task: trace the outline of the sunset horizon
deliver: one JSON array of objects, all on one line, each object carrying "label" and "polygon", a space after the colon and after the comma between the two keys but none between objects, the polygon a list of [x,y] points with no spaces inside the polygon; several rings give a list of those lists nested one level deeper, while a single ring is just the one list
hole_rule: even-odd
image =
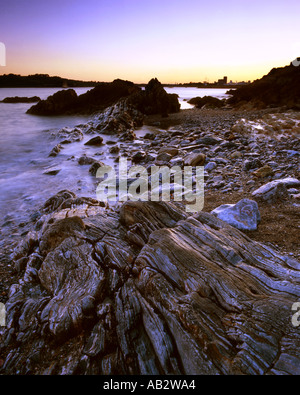
[{"label": "sunset horizon", "polygon": [[184,2],[148,0],[144,1],[130,0],[100,1],[90,0],[84,3],[77,0],[69,0],[45,2],[13,0],[0,6],[0,41],[6,46],[6,66],[0,68],[0,73],[25,75],[42,74],[77,80],[110,82],[118,78],[140,84],[148,82],[151,78],[156,77],[165,84],[170,84],[206,81],[211,83],[228,75],[228,81],[252,81],[262,77],[275,67],[284,67],[299,55],[299,44],[295,38],[295,28],[300,10],[299,2],[289,0],[283,4],[279,1],[246,1],[242,4],[235,0],[224,2],[217,0],[209,2],[190,0]]}]

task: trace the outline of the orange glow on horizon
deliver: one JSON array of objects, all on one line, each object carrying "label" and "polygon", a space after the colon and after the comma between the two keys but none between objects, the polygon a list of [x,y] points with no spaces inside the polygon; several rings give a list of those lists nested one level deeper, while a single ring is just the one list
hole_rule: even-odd
[{"label": "orange glow on horizon", "polygon": [[87,0],[83,2],[79,0],[53,0],[49,2],[14,0],[3,5],[4,13],[0,15],[0,25],[3,31],[0,40],[7,46],[6,67],[0,67],[0,74],[45,74],[60,76],[64,78],[88,81],[111,81],[117,78],[125,79],[138,83],[145,83],[154,77],[167,84],[209,81],[213,82],[225,76],[233,82],[255,80],[266,74],[274,67],[283,67],[300,55],[300,43],[295,39],[300,11],[300,3],[295,0],[267,0],[263,1],[257,0],[247,1],[229,0],[225,3],[220,0],[212,0],[208,3],[201,0],[142,0]]}]

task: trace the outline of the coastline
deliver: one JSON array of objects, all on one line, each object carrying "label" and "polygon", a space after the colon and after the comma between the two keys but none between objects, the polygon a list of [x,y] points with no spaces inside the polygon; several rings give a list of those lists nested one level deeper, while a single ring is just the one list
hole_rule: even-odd
[{"label": "coastline", "polygon": [[[237,320],[243,323],[244,332],[250,335],[255,330],[256,312],[246,306],[259,304],[259,309],[268,318],[261,321],[259,333],[275,341],[280,330],[273,315],[281,317],[280,331],[297,338],[296,329],[290,329],[288,305],[297,298],[297,270],[300,256],[299,243],[300,210],[299,197],[300,182],[299,155],[300,113],[279,108],[262,110],[206,109],[187,109],[165,116],[148,114],[144,118],[145,131],[141,134],[136,124],[140,114],[130,113],[122,100],[85,125],[60,130],[54,137],[52,151],[58,161],[63,159],[66,148],[78,143],[82,150],[68,160],[83,171],[97,185],[94,168],[106,163],[106,153],[113,164],[121,156],[149,169],[153,166],[186,165],[190,157],[200,159],[205,169],[204,210],[188,216],[181,203],[139,202],[129,201],[116,207],[102,204],[91,196],[83,197],[76,195],[77,190],[64,191],[51,196],[29,220],[12,226],[8,222],[1,230],[0,271],[3,279],[0,290],[0,301],[7,304],[10,316],[19,317],[16,324],[10,319],[10,331],[4,332],[4,348],[2,366],[5,374],[12,374],[17,369],[26,374],[115,374],[138,374],[137,359],[133,353],[125,364],[121,354],[127,355],[127,343],[135,350],[137,335],[141,344],[148,344],[147,352],[138,357],[145,374],[157,372],[180,374],[257,374],[280,371],[281,365],[270,364],[260,342],[254,340],[260,367],[253,371],[254,360],[249,363],[248,352],[252,344],[245,343],[246,362],[241,362],[231,343],[231,335],[219,321],[219,316],[235,324],[236,311],[242,310],[243,316]],[[261,219],[256,230],[239,230],[217,219],[211,212],[222,205],[233,205],[246,200],[257,201]],[[169,341],[166,351],[172,353],[172,347],[180,346],[171,366],[168,359],[160,364],[148,365],[148,352],[155,361],[161,353],[151,346],[156,337]],[[267,201],[253,197],[253,192],[275,180],[292,180],[294,184],[274,192]],[[204,327],[214,344],[224,348],[218,339],[225,339],[225,360],[208,347],[204,358],[201,338]],[[97,148],[86,155],[85,144],[98,137]],[[277,361],[279,353],[284,362],[285,355],[280,345],[269,351]],[[101,134],[112,122],[117,133]],[[188,339],[189,346],[181,346],[182,335]],[[291,372],[297,372],[297,365],[284,367]],[[197,311],[204,311],[206,315],[193,318]],[[98,337],[102,330],[106,339],[103,343]],[[185,355],[197,355],[191,363]],[[296,352],[296,344],[290,352],[293,359]],[[109,366],[103,364],[107,357],[110,362]],[[124,124],[124,113],[130,114]],[[48,325],[48,309],[52,315]],[[223,281],[229,289],[224,291]],[[270,335],[269,320],[273,329]]]}]

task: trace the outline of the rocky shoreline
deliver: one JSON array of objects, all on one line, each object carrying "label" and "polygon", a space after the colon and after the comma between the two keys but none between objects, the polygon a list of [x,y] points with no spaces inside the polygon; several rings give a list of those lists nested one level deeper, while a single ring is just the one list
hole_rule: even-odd
[{"label": "rocky shoreline", "polygon": [[[109,153],[115,164],[121,156],[150,170],[152,166],[205,166],[205,205],[202,212],[187,214],[182,203],[166,202],[129,202],[115,206],[106,205],[90,197],[80,198],[72,191],[63,191],[50,198],[14,238],[7,237],[2,240],[3,252],[0,258],[0,269],[7,282],[2,284],[0,301],[5,302],[7,310],[7,328],[1,331],[0,374],[300,374],[300,331],[292,325],[292,305],[299,300],[300,251],[299,246],[300,211],[300,140],[300,113],[280,108],[248,111],[229,109],[195,109],[175,112],[162,101],[165,110],[151,110],[148,100],[134,102],[121,98],[84,126],[59,131],[56,137],[57,143],[49,153],[59,158],[64,146],[81,141],[88,136],[88,143],[98,145],[103,154],[99,156],[69,158],[86,168],[87,176],[95,177],[95,170],[105,164],[105,153]],[[230,225],[230,214],[222,221],[212,211],[225,204],[234,206],[234,219],[244,223],[256,221],[256,227],[240,230],[236,224]],[[143,123],[157,127],[153,132],[137,138],[138,128]],[[113,139],[104,141],[102,136],[108,136]]]}]

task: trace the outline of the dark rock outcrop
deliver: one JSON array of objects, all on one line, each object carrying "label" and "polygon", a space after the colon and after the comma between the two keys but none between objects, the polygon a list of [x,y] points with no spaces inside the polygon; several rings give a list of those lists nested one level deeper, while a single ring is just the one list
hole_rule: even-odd
[{"label": "dark rock outcrop", "polygon": [[195,105],[196,108],[203,108],[201,107],[210,108],[220,108],[224,106],[225,104],[225,100],[221,100],[215,97],[207,96],[203,96],[205,97],[197,97],[193,98],[188,101],[189,104]]},{"label": "dark rock outcrop", "polygon": [[40,98],[36,96],[32,97],[19,97],[15,96],[17,97],[8,97],[2,100],[3,103],[31,103],[38,102],[41,100]]},{"label": "dark rock outcrop", "polygon": [[76,92],[72,89],[64,90],[58,92],[44,100],[41,101],[36,105],[32,107],[27,111],[29,114],[42,115],[49,115],[72,114],[79,113],[90,114],[104,109],[114,104],[123,97],[126,97],[140,90],[136,85],[129,81],[115,80],[110,83],[100,83],[95,88],[90,90],[84,94],[77,96]]},{"label": "dark rock outcrop", "polygon": [[159,114],[166,116],[170,113],[174,113],[180,111],[180,105],[178,99],[178,95],[174,94],[168,94],[164,89],[162,84],[154,77],[147,85],[144,90],[132,96],[129,100],[131,104],[141,112],[146,115]]},{"label": "dark rock outcrop", "polygon": [[[93,89],[84,94],[77,96],[76,92],[72,89],[60,91],[49,97],[45,100],[41,101],[27,111],[28,114],[43,115],[53,115],[83,113],[88,114],[107,110],[103,115],[102,124],[105,120],[105,128],[101,127],[102,132],[106,132],[115,131],[117,122],[117,128],[121,124],[126,124],[133,121],[127,116],[134,117],[133,122],[139,124],[141,121],[141,114],[151,115],[152,114],[159,114],[166,116],[170,113],[177,112],[181,109],[178,100],[178,96],[173,94],[167,94],[162,85],[157,79],[152,79],[143,91],[133,83],[128,81],[116,80],[111,83],[100,83]],[[123,114],[119,114],[123,107]],[[116,117],[120,118],[115,121]]]},{"label": "dark rock outcrop", "polygon": [[55,94],[49,97],[45,100],[40,101],[35,105],[30,108],[27,112],[28,114],[49,116],[47,115],[58,115],[65,114],[72,111],[72,109],[76,106],[78,99],[77,93],[72,89],[67,89],[69,90],[64,90],[56,92]]},{"label": "dark rock outcrop", "polygon": [[7,374],[229,374],[300,374],[300,332],[292,324],[292,306],[300,297],[299,277],[300,263],[293,259],[280,255],[269,247],[253,241],[238,230],[207,213],[202,212],[190,217],[174,203],[126,202],[118,213],[102,208],[93,201],[76,201],[75,195],[68,191],[63,191],[47,202],[35,229],[14,252],[13,260],[16,264],[22,259],[23,280],[11,287],[7,304],[7,325],[1,346],[1,354],[5,360],[0,373]]},{"label": "dark rock outcrop", "polygon": [[237,106],[248,104],[256,108],[277,107],[283,107],[300,109],[300,67],[296,67],[292,64],[285,67],[272,69],[269,73],[260,79],[246,86],[239,87],[238,89],[228,91],[232,96],[227,103]]}]

